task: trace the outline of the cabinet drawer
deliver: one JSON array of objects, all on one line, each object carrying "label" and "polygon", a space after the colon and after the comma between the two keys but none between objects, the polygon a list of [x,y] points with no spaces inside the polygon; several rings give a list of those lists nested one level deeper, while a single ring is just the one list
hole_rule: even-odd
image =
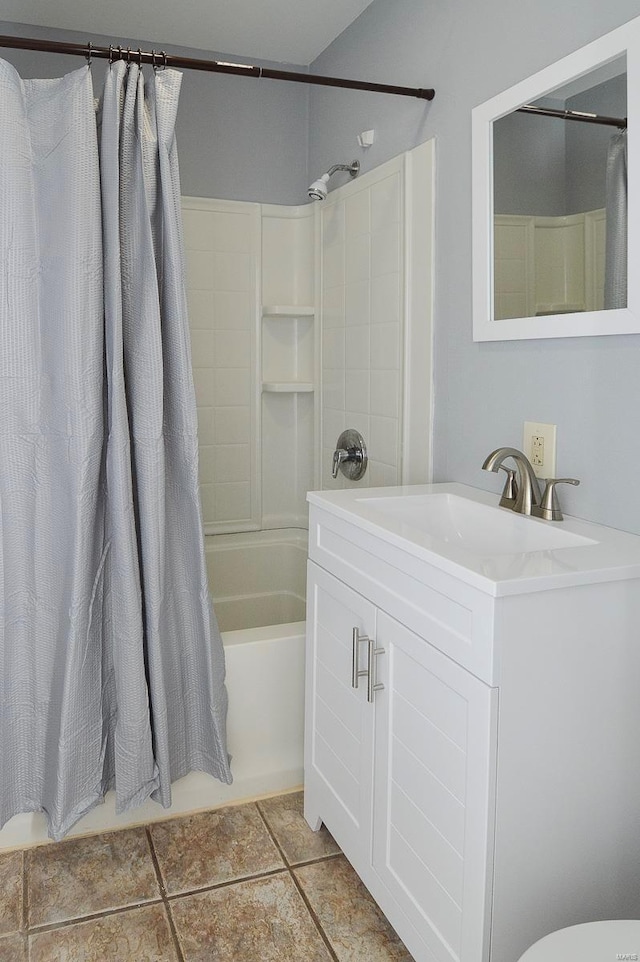
[{"label": "cabinet drawer", "polygon": [[309,557],[397,619],[456,662],[488,684],[495,685],[497,677],[496,651],[494,645],[494,601],[492,597],[387,543],[352,524],[312,505],[310,509]]}]

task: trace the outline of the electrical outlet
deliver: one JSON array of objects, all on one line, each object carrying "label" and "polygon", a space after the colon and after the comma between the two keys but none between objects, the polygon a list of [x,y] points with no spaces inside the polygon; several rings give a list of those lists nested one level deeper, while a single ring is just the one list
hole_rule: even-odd
[{"label": "electrical outlet", "polygon": [[534,422],[525,422],[523,436],[523,450],[531,463],[538,478],[552,478],[556,476],[556,425]]},{"label": "electrical outlet", "polygon": [[543,468],[544,464],[544,435],[538,435],[534,434],[531,438],[531,455],[530,460],[535,469],[537,467]]}]

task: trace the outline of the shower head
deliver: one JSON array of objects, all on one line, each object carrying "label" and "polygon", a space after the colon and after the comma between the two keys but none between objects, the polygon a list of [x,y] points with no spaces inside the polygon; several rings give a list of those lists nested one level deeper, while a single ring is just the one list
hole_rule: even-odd
[{"label": "shower head", "polygon": [[322,201],[326,199],[328,191],[329,174],[327,173],[320,178],[312,183],[308,189],[308,194],[311,200]]},{"label": "shower head", "polygon": [[357,159],[350,164],[346,165],[342,164],[335,165],[326,173],[320,178],[312,183],[308,189],[309,198],[315,201],[324,201],[328,193],[328,183],[331,176],[338,171],[348,171],[353,179],[358,175],[360,168],[360,164]]}]

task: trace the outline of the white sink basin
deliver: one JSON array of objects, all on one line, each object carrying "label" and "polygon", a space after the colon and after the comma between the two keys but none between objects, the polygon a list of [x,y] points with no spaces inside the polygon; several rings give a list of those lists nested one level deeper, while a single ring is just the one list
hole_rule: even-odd
[{"label": "white sink basin", "polygon": [[598,542],[564,529],[560,525],[516,514],[512,511],[484,505],[452,493],[435,493],[430,494],[356,498],[357,502],[370,511],[372,519],[375,515],[419,532],[439,542],[455,545],[477,556],[516,554],[592,545]]},{"label": "white sink basin", "polygon": [[[495,596],[640,577],[640,536],[565,515],[563,522],[552,522],[518,514],[498,506],[499,494],[479,490],[460,483],[451,482],[431,484],[363,489],[353,488],[336,491],[308,492],[309,503],[334,515],[337,524],[346,523],[357,526],[390,544],[390,557],[399,549]],[[311,523],[310,538],[315,536]]]}]

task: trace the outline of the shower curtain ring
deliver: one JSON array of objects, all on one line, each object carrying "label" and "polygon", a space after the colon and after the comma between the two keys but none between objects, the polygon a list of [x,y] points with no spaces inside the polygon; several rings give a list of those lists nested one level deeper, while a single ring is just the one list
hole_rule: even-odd
[{"label": "shower curtain ring", "polygon": [[129,45],[127,48],[127,58],[126,60],[127,66],[130,66],[131,60],[131,49]]},{"label": "shower curtain ring", "polygon": [[87,45],[87,54],[86,52],[87,63],[88,67],[91,67],[92,59],[92,43],[90,40]]},{"label": "shower curtain ring", "polygon": [[141,69],[142,66],[142,52],[140,46],[137,51],[138,55],[138,64]]},{"label": "shower curtain ring", "polygon": [[108,60],[110,69],[113,63],[114,48],[112,44],[109,44],[109,49]]},{"label": "shower curtain ring", "polygon": [[162,50],[161,54],[163,58],[163,69],[166,69],[167,65],[167,55],[166,51]]}]

